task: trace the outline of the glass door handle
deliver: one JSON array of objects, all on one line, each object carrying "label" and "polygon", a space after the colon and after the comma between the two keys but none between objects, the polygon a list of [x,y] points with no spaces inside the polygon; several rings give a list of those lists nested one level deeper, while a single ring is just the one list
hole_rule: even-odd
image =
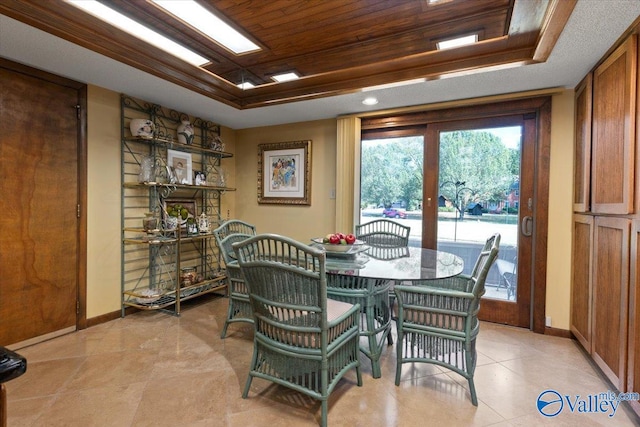
[{"label": "glass door handle", "polygon": [[533,218],[530,216],[525,216],[522,221],[521,224],[521,233],[525,236],[529,237],[532,236],[533,224]]}]

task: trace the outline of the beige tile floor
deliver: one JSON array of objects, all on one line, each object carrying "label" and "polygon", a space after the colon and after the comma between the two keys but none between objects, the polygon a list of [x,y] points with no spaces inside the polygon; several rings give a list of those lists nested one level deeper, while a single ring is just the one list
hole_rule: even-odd
[{"label": "beige tile floor", "polygon": [[[9,427],[36,426],[239,426],[317,426],[319,421],[320,405],[309,398],[259,379],[254,380],[248,400],[241,398],[252,350],[251,327],[231,325],[226,340],[219,337],[227,306],[226,298],[200,298],[185,305],[180,318],[157,312],[142,312],[19,350],[28,360],[28,372],[21,377],[7,383]],[[395,347],[387,347],[382,358],[382,379],[372,379],[369,360],[363,357],[363,387],[356,387],[354,373],[349,373],[330,397],[329,426],[523,426],[546,425],[577,426],[638,426],[638,421],[627,408],[619,408],[613,419],[604,414],[579,414],[563,410],[556,418],[545,418],[536,411],[536,399],[543,390],[552,389],[571,396],[595,394],[612,389],[572,340],[535,334],[525,330],[483,322],[477,344],[479,355],[475,378],[479,401],[478,408],[471,404],[466,381],[456,374],[432,365],[404,365],[401,386],[395,387]]]}]

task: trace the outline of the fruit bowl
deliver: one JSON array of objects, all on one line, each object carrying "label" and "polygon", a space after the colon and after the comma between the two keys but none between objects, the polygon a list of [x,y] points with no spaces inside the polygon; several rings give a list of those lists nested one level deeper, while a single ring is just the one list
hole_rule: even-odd
[{"label": "fruit bowl", "polygon": [[312,238],[311,240],[318,246],[324,248],[326,252],[336,252],[343,253],[352,252],[360,249],[365,242],[361,240],[357,240],[352,244],[338,244],[324,243],[322,238]]}]

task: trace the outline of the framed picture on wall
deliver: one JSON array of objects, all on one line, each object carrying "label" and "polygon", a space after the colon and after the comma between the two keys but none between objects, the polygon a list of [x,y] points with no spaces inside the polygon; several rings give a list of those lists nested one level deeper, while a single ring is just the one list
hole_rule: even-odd
[{"label": "framed picture on wall", "polygon": [[265,204],[306,205],[311,205],[310,191],[311,187],[311,140],[259,144],[258,149],[258,203]]},{"label": "framed picture on wall", "polygon": [[167,152],[167,165],[173,168],[173,172],[175,175],[176,183],[183,184],[193,185],[192,158],[191,153],[168,149]]}]

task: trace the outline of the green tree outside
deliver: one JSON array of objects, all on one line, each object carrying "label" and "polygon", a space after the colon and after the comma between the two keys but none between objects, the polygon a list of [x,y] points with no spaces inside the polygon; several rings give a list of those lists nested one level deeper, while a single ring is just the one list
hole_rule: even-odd
[{"label": "green tree outside", "polygon": [[[519,150],[506,147],[498,136],[486,131],[455,131],[442,133],[440,140],[440,163],[439,178],[440,194],[454,202],[457,190],[462,210],[470,202],[498,202],[504,199],[509,187],[519,177]],[[371,205],[377,206],[381,204],[387,206],[396,201],[403,201],[409,210],[417,209],[422,200],[423,154],[423,137],[409,137],[383,140],[363,141],[362,147],[361,176],[361,200],[363,207]],[[464,182],[464,189],[459,185],[456,189],[455,182]]]}]

